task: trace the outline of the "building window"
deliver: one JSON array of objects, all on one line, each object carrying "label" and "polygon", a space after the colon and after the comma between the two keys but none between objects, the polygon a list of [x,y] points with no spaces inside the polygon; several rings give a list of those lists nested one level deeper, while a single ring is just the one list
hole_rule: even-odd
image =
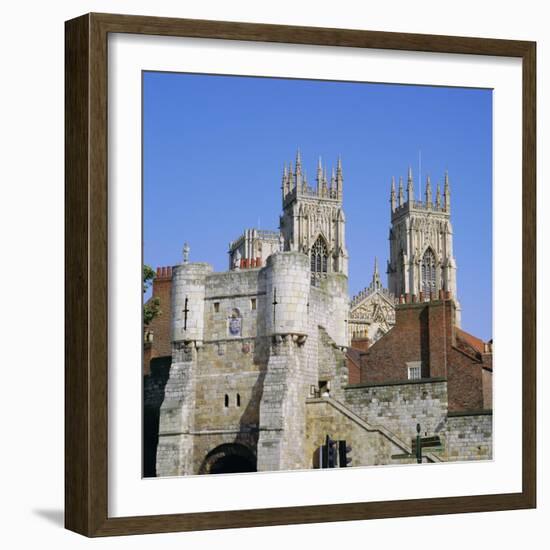
[{"label": "building window", "polygon": [[322,237],[318,237],[311,250],[311,269],[312,283],[314,284],[318,283],[319,279],[325,276],[328,270],[328,251],[326,243]]},{"label": "building window", "polygon": [[229,405],[229,398],[228,394],[225,394],[224,401],[225,408],[226,407],[230,406]]},{"label": "building window", "polygon": [[241,403],[240,393],[239,395],[237,392],[236,399],[236,406],[239,407],[240,407]]},{"label": "building window", "polygon": [[408,379],[410,380],[414,380],[421,379],[421,366],[419,365],[417,366],[409,366],[408,369]]},{"label": "building window", "polygon": [[251,310],[256,310],[257,306],[257,302],[256,298],[252,298],[251,301]]},{"label": "building window", "polygon": [[436,263],[435,256],[432,250],[429,247],[424,254],[422,259],[422,263],[421,267],[422,271],[421,276],[422,277],[421,284],[421,289],[424,294],[428,295],[436,290],[436,278],[435,274],[436,268]]},{"label": "building window", "polygon": [[219,313],[220,305],[220,303],[218,302],[214,302],[214,311],[215,313]]}]

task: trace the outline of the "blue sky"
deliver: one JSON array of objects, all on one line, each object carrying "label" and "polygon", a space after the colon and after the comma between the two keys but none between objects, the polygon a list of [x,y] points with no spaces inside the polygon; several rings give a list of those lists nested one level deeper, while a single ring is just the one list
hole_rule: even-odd
[{"label": "blue sky", "polygon": [[190,261],[208,261],[217,271],[227,269],[227,244],[247,228],[277,229],[281,207],[281,176],[284,162],[294,161],[297,148],[301,150],[304,168],[312,185],[319,155],[330,169],[342,155],[344,178],[344,208],[347,220],[346,237],[350,259],[349,288],[352,295],[370,283],[375,255],[384,269],[389,253],[388,233],[390,221],[389,193],[391,177],[405,176],[411,164],[418,196],[419,150],[422,157],[422,189],[428,173],[434,186],[449,171],[458,293],[462,308],[462,328],[484,339],[492,338],[492,92],[488,90],[456,88],[146,72],[143,78],[144,262],[154,267],[179,263],[184,240],[191,245]]}]

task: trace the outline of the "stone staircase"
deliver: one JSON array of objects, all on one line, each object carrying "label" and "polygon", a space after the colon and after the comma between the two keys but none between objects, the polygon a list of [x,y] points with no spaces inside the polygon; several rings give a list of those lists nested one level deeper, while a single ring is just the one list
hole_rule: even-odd
[{"label": "stone staircase", "polygon": [[[307,403],[326,403],[353,422],[368,432],[376,432],[387,439],[405,453],[412,453],[412,446],[398,436],[393,433],[382,425],[374,425],[367,422],[352,411],[341,402],[331,397],[321,397],[307,399]],[[443,462],[442,458],[433,453],[423,453],[423,456],[433,463],[438,462]]]}]

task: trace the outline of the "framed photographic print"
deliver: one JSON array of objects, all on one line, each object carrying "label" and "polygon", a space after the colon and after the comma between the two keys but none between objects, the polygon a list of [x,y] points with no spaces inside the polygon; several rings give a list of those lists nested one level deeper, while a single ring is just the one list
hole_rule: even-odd
[{"label": "framed photographic print", "polygon": [[66,528],[90,536],[99,536],[528,508],[536,506],[535,324],[536,314],[535,43],[517,41],[101,14],[90,14],[66,22]]}]

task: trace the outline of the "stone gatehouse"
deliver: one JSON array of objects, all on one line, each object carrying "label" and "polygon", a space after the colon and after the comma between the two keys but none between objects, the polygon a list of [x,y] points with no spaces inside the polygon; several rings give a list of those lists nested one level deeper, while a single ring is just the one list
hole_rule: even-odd
[{"label": "stone gatehouse", "polygon": [[[397,199],[394,182],[391,191],[392,220],[389,271],[392,288],[400,291],[397,296],[382,286],[377,266],[370,288],[350,301],[348,290],[348,255],[345,243],[345,216],[343,210],[343,168],[339,159],[330,181],[319,163],[316,187],[311,187],[304,177],[299,153],[295,163],[283,169],[281,231],[249,229],[229,245],[229,271],[215,273],[210,264],[190,262],[188,247],[181,264],[158,269],[152,295],[160,297],[162,314],[146,328],[144,363],[144,476],[165,476],[319,468],[319,453],[326,436],[352,444],[352,467],[407,462],[418,423],[425,434],[439,435],[443,446],[425,451],[424,461],[486,459],[492,457],[491,346],[461,330],[450,224],[450,187],[445,175],[444,201],[438,189],[434,202],[427,186],[425,203],[405,199],[401,183]],[[395,252],[402,242],[416,245],[409,251]],[[409,226],[411,233],[408,241],[402,234]],[[439,225],[431,223],[434,211]],[[409,173],[409,192],[414,183]],[[355,350],[355,337],[362,338]]]}]

